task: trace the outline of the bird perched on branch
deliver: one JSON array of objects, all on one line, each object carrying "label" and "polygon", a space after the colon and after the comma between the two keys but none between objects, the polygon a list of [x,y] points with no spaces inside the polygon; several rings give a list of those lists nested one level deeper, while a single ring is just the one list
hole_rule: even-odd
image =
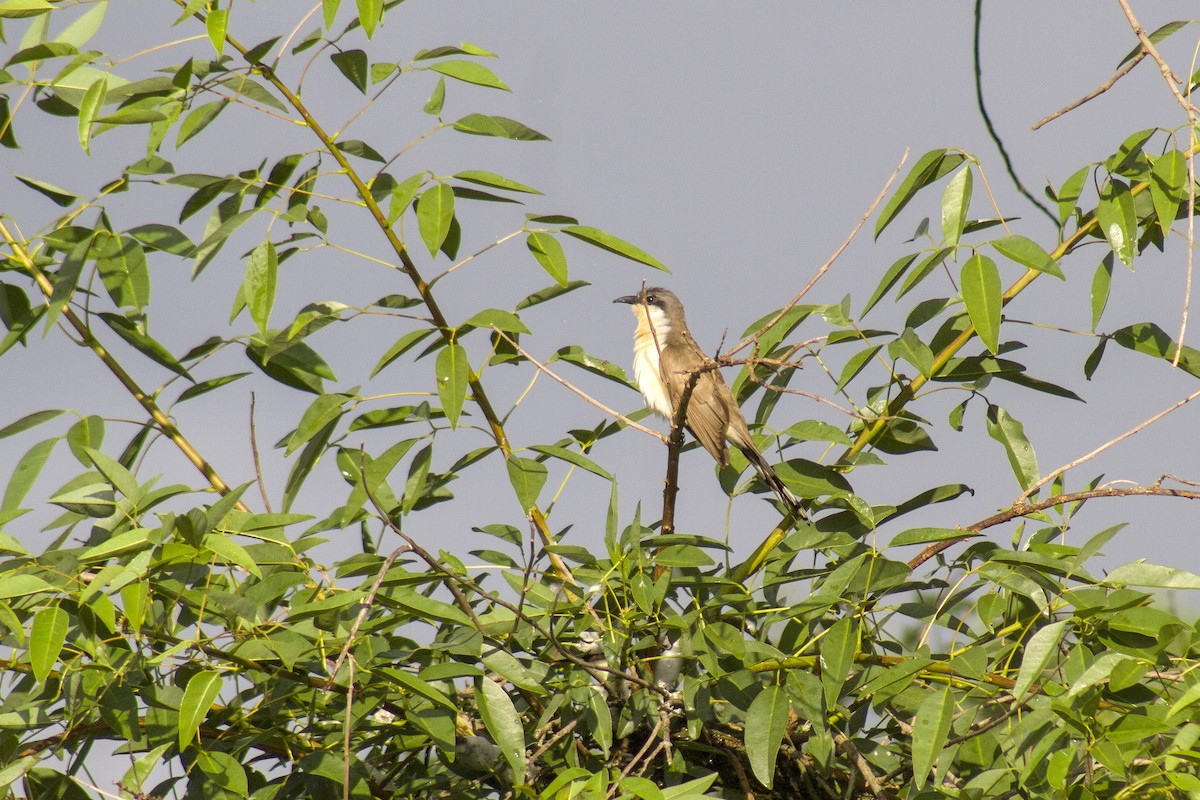
[{"label": "bird perched on branch", "polygon": [[729,466],[727,440],[737,446],[791,513],[801,519],[808,519],[799,499],[783,484],[756,446],[740,409],[717,367],[703,352],[687,328],[682,302],[669,290],[656,287],[643,289],[639,294],[617,298],[614,302],[629,304],[637,320],[634,342],[634,371],[641,392],[649,408],[669,421],[673,419],[692,375],[697,376],[686,408],[685,426],[721,466]]}]

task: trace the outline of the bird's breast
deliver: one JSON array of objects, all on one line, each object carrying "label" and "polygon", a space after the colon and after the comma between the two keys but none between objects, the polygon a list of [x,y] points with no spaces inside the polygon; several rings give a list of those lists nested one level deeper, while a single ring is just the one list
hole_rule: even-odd
[{"label": "bird's breast", "polygon": [[634,374],[647,405],[652,411],[669,420],[673,415],[673,407],[662,377],[660,366],[660,347],[662,343],[661,332],[657,342],[654,334],[648,325],[639,324],[634,343]]}]

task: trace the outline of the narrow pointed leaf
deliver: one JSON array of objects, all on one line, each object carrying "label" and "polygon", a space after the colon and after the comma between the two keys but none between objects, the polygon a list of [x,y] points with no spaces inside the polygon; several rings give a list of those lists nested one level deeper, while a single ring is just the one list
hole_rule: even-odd
[{"label": "narrow pointed leaf", "polygon": [[597,228],[579,225],[569,225],[563,228],[562,232],[581,240],[624,257],[666,272],[670,272],[660,261],[632,244]]},{"label": "narrow pointed leaf", "polygon": [[929,778],[929,774],[943,749],[950,731],[954,709],[954,699],[949,687],[941,687],[928,696],[920,705],[913,723],[912,748],[914,782],[918,790],[922,788]]},{"label": "narrow pointed leaf", "polygon": [[488,732],[499,747],[512,770],[517,785],[524,783],[527,760],[525,750],[525,735],[520,717],[512,701],[501,685],[485,677],[477,681],[478,691],[476,695],[479,707],[480,716]]},{"label": "narrow pointed leaf", "polygon": [[569,284],[568,277],[568,266],[565,254],[561,245],[552,234],[538,232],[531,232],[527,238],[527,247],[544,270],[561,286],[565,287]]},{"label": "narrow pointed leaf", "polygon": [[989,242],[1001,255],[1026,267],[1055,276],[1061,280],[1065,280],[1065,276],[1058,265],[1042,247],[1031,239],[1018,234],[1014,234]]},{"label": "narrow pointed leaf", "polygon": [[785,687],[774,684],[762,689],[752,702],[746,714],[745,725],[745,740],[746,754],[756,779],[769,789],[773,786],[776,761],[789,718],[790,705]]},{"label": "narrow pointed leaf", "polygon": [[1035,452],[1024,431],[1022,424],[1001,407],[990,404],[987,415],[986,425],[989,436],[1003,445],[1012,469],[1022,489],[1026,489],[1038,479],[1039,473]]},{"label": "narrow pointed leaf", "polygon": [[510,480],[522,509],[527,512],[537,503],[537,499],[548,477],[548,471],[544,464],[534,460],[522,458],[514,455],[509,457],[506,463]]},{"label": "narrow pointed leaf", "polygon": [[456,428],[468,388],[469,372],[466,350],[456,343],[444,347],[438,354],[435,371],[439,398],[451,428]]},{"label": "narrow pointed leaf", "polygon": [[966,221],[972,194],[972,178],[971,167],[967,165],[960,169],[948,183],[943,193],[941,213],[941,221],[943,236],[943,247],[955,247],[960,241]]},{"label": "narrow pointed leaf", "polygon": [[475,62],[460,60],[448,60],[433,64],[430,69],[452,78],[469,83],[507,91],[511,91],[506,84],[488,68]]},{"label": "narrow pointed leaf", "polygon": [[1187,159],[1178,149],[1172,149],[1155,160],[1151,169],[1150,192],[1158,221],[1164,236],[1170,231],[1182,203],[1186,197],[1187,175]]},{"label": "narrow pointed leaf", "polygon": [[220,673],[212,670],[202,670],[192,675],[185,688],[180,706],[178,736],[180,750],[184,750],[195,737],[201,724],[206,717],[221,689],[223,681]]},{"label": "narrow pointed leaf", "polygon": [[884,206],[876,223],[875,237],[876,239],[894,218],[921,189],[953,171],[965,160],[962,154],[943,149],[929,151],[921,157],[906,176],[896,191]]},{"label": "narrow pointed leaf", "polygon": [[970,319],[984,345],[993,353],[997,353],[999,346],[999,332],[1002,309],[1002,289],[999,271],[994,261],[986,256],[975,255],[968,259],[961,270],[961,287],[964,303]]},{"label": "narrow pointed leaf", "polygon": [[1125,184],[1114,178],[1101,190],[1099,203],[1097,209],[1097,219],[1102,232],[1116,255],[1126,267],[1132,267],[1135,255],[1137,239],[1137,222],[1133,196]]},{"label": "narrow pointed leaf", "polygon": [[66,611],[58,606],[50,606],[39,611],[34,617],[29,638],[29,651],[30,663],[34,676],[39,683],[44,683],[58,660],[64,646],[69,626],[69,617]]},{"label": "narrow pointed leaf", "polygon": [[451,187],[443,183],[438,183],[420,195],[417,205],[417,215],[419,232],[431,256],[435,256],[449,234],[454,214],[454,193]]}]

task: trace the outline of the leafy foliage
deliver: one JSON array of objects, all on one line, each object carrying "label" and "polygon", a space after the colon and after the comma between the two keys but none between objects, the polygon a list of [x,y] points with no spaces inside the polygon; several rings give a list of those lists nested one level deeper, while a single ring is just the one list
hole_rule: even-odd
[{"label": "leafy foliage", "polygon": [[[411,173],[413,152],[336,138],[283,73],[300,53],[368,97],[405,74],[428,82],[429,135],[469,134],[535,143],[546,136],[511,118],[479,113],[441,120],[448,95],[509,89],[474,43],[427,48],[395,62],[373,61],[370,38],[399,1],[322,2],[322,26],[304,38],[242,42],[238,7],[182,2],[180,25],[212,50],[174,65],[115,60],[84,46],[102,25],[105,6],[3,0],[0,18],[26,27],[0,75],[1,90],[30,90],[36,102],[20,108],[0,94],[0,144],[30,143],[37,125],[68,124],[86,154],[115,129],[146,136],[145,155],[91,196],[29,176],[15,179],[62,210],[48,220],[1,219],[0,317],[6,327],[0,353],[42,342],[32,331],[72,337],[126,390],[137,423],[128,441],[112,441],[117,422],[82,409],[44,409],[5,424],[0,439],[20,442],[0,503],[0,634],[11,655],[0,663],[0,790],[10,797],[84,797],[93,765],[113,752],[122,765],[122,797],[815,797],[1122,797],[1200,793],[1200,645],[1196,626],[1165,607],[1160,591],[1200,589],[1200,575],[1140,561],[1097,576],[1088,564],[1121,526],[1094,531],[1074,518],[1091,499],[1139,494],[1197,497],[1191,490],[1068,483],[1068,474],[1044,474],[1018,416],[988,396],[994,379],[1062,401],[1077,394],[1026,372],[1003,309],[1044,274],[1062,279],[1084,243],[1102,243],[1107,254],[1090,285],[1094,330],[1103,318],[1115,260],[1131,268],[1193,207],[1188,162],[1196,148],[1168,131],[1138,131],[1104,162],[1080,168],[1056,191],[1061,238],[1045,245],[1017,231],[1013,220],[970,218],[978,159],[954,148],[929,151],[908,170],[877,216],[876,239],[943,181],[939,232],[885,269],[857,318],[847,302],[773,310],[747,332],[753,353],[732,388],[776,451],[824,442],[827,458],[787,457],[777,472],[815,517],[812,525],[785,518],[746,562],[733,563],[726,542],[703,535],[656,532],[657,522],[620,518],[617,471],[589,452],[620,423],[514,443],[490,389],[499,365],[533,370],[517,340],[541,334],[520,313],[576,289],[563,242],[574,241],[655,269],[665,265],[625,239],[564,215],[528,213],[509,235],[462,260],[458,255],[476,203],[537,198],[538,189],[487,170]],[[171,410],[252,376],[303,394],[304,408],[277,447],[292,463],[280,497],[228,484]],[[855,492],[856,471],[937,449],[934,439],[972,424],[997,442],[1023,493],[1013,506],[988,519],[943,528],[922,515],[971,491],[961,483],[930,487],[895,507]],[[293,264],[356,239],[330,205],[346,203],[387,249],[376,258],[412,287],[362,306],[313,300],[291,317],[275,302]],[[177,173],[167,158],[194,148],[228,117],[248,126],[257,114],[285,115],[312,136],[307,149],[229,168],[228,174]],[[232,280],[230,321],[205,320],[215,332],[180,354],[171,317],[152,306],[156,264],[185,262],[195,279]],[[544,270],[554,282],[511,309],[483,308],[456,325],[438,300],[471,287],[456,268],[516,238],[523,280]],[[370,380],[402,373],[409,400],[340,385],[316,334],[384,314],[404,330],[379,346]],[[566,543],[550,526],[550,467],[580,468],[607,506],[596,551]],[[769,427],[801,354],[820,360],[857,413],[846,427],[804,418]],[[1200,377],[1200,356],[1148,321],[1104,334],[1084,369],[1095,372],[1109,342]],[[496,519],[480,526],[472,563],[417,536],[424,511],[451,502]],[[176,221],[120,226],[119,195],[142,192],[161,205],[182,188]],[[557,340],[553,365],[629,388],[623,369]],[[865,328],[861,320],[880,303],[934,287],[897,332]],[[483,471],[513,494],[508,513],[452,492],[454,480]],[[163,485],[143,467],[151,447],[176,449],[199,477]],[[55,451],[83,470],[43,498],[33,489]],[[921,416],[932,385],[963,394],[944,428]],[[237,280],[205,273],[224,247],[249,241]],[[302,491],[324,458],[344,481],[313,498]],[[731,495],[762,488],[740,482],[737,462],[720,477]],[[224,371],[222,354],[241,351],[255,371]],[[1010,546],[980,536],[986,529],[1016,523]],[[52,510],[44,540],[26,522]],[[320,554],[330,538],[344,548],[332,564]]]}]

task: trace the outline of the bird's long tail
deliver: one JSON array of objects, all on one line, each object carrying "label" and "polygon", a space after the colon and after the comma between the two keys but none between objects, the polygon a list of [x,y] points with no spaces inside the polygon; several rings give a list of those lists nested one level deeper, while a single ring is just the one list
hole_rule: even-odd
[{"label": "bird's long tail", "polygon": [[782,482],[761,453],[756,448],[743,447],[739,445],[739,448],[755,468],[763,480],[776,494],[787,509],[798,519],[806,521],[810,519],[801,502]]}]

